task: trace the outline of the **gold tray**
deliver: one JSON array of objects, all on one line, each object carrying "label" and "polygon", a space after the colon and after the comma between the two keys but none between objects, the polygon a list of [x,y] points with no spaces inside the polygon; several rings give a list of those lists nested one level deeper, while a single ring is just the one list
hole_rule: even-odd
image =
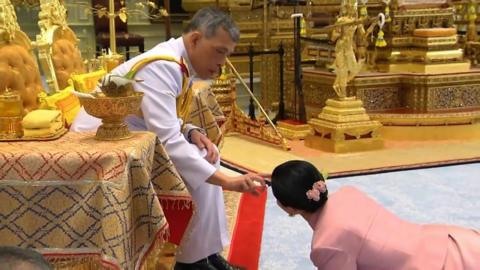
[{"label": "gold tray", "polygon": [[68,132],[68,129],[64,128],[61,129],[51,136],[47,137],[24,137],[26,136],[19,138],[0,138],[0,142],[6,142],[25,141],[48,141],[55,140],[60,138]]}]

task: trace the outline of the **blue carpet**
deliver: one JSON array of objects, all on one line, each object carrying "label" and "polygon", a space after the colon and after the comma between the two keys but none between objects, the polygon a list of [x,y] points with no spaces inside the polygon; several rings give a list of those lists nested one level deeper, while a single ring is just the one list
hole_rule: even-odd
[{"label": "blue carpet", "polygon": [[[479,198],[480,188],[480,163],[424,169],[360,176],[337,178],[327,181],[329,192],[334,192],[344,185],[352,185],[367,193],[388,209],[395,213],[403,219],[419,223],[446,223],[475,228],[480,228],[480,202]],[[272,270],[284,269],[293,270],[302,270],[315,269],[309,258],[310,246],[312,231],[306,222],[300,217],[290,217],[277,206],[273,195],[270,190],[266,206],[265,220],[259,269]]]}]

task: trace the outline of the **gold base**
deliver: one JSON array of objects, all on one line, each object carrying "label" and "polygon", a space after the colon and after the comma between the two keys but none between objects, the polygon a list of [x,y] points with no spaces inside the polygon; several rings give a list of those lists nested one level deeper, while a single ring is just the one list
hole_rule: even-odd
[{"label": "gold base", "polygon": [[469,125],[436,126],[384,126],[380,128],[380,133],[383,138],[396,141],[424,141],[447,140],[468,140],[480,138],[480,124],[473,124]]},{"label": "gold base", "polygon": [[468,72],[470,69],[470,62],[466,61],[464,62],[452,63],[434,64],[412,63],[404,63],[382,64],[377,64],[377,68],[382,72],[399,73],[416,73],[439,74],[443,74],[455,72]]},{"label": "gold base", "polygon": [[413,126],[411,127],[420,126],[438,126],[461,125],[470,125],[480,121],[480,111],[471,110],[473,111],[456,112],[454,111],[450,112],[433,113],[370,113],[369,115],[372,120],[377,120],[385,126]]},{"label": "gold base", "polygon": [[288,139],[293,140],[301,140],[305,139],[308,135],[313,135],[314,131],[310,125],[306,124],[297,123],[293,123],[288,121],[278,121],[277,124],[277,128],[282,135],[283,136]]},{"label": "gold base", "polygon": [[315,129],[315,136],[308,136],[305,140],[305,145],[312,148],[339,153],[362,151],[378,149],[383,147],[383,141],[379,135],[378,130],[381,126],[380,122],[371,120],[363,107],[361,100],[352,97],[341,99],[328,99],[324,108],[317,118],[310,119],[308,123]]},{"label": "gold base", "polygon": [[383,140],[379,138],[362,139],[358,140],[336,142],[330,139],[326,139],[318,136],[312,135],[308,135],[305,139],[304,143],[307,147],[335,153],[344,153],[366,151],[378,149],[382,149],[384,146]]},{"label": "gold base", "polygon": [[97,130],[95,138],[98,140],[112,141],[119,140],[127,139],[132,137],[133,135],[129,130],[127,125],[123,122],[109,122],[108,120],[104,119],[102,121],[103,123]]},{"label": "gold base", "polygon": [[16,116],[12,116],[10,117],[0,117],[0,139],[7,139],[5,140],[12,139],[21,138],[23,135],[22,121],[22,117],[21,116],[15,117]]}]

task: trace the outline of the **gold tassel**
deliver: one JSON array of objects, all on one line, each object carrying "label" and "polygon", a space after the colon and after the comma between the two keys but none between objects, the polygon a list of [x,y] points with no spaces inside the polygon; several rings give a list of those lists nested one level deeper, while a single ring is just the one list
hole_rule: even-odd
[{"label": "gold tassel", "polygon": [[388,5],[385,7],[385,22],[391,22],[392,18],[391,20],[390,13],[390,9]]},{"label": "gold tassel", "polygon": [[306,23],[304,17],[301,17],[300,26],[300,34],[304,36],[306,35]]},{"label": "gold tassel", "polygon": [[375,44],[376,47],[385,47],[387,44],[384,38],[384,34],[383,30],[380,29],[377,35],[377,38]]},{"label": "gold tassel", "polygon": [[468,20],[471,21],[475,22],[475,21],[477,17],[476,10],[476,8],[475,4],[471,3],[470,3],[468,7]]},{"label": "gold tassel", "polygon": [[368,6],[364,5],[360,8],[359,13],[360,17],[367,17],[368,15],[367,7]]}]

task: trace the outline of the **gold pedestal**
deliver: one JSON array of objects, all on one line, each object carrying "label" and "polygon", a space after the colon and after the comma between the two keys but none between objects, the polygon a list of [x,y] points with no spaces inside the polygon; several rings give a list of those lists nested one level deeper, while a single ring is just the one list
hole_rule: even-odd
[{"label": "gold pedestal", "polygon": [[352,97],[341,99],[328,99],[324,108],[317,118],[312,118],[307,122],[315,129],[315,135],[306,136],[305,146],[326,151],[341,153],[379,149],[383,147],[383,141],[379,134],[379,129],[382,125],[377,121],[372,121],[366,113],[361,100]]},{"label": "gold pedestal", "polygon": [[277,128],[282,135],[286,138],[292,140],[301,140],[305,139],[308,135],[313,135],[314,131],[310,125],[301,123],[295,121],[285,120],[283,121],[278,121],[277,124]]},{"label": "gold pedestal", "polygon": [[81,103],[84,107],[86,112],[91,115],[102,119],[102,124],[98,129],[96,135],[96,139],[101,140],[118,140],[130,138],[132,135],[124,121],[125,117],[130,114],[134,114],[139,112],[140,107],[143,95],[143,93],[135,92],[133,95],[124,97],[109,97],[101,95],[97,95],[95,98],[79,97]]}]

